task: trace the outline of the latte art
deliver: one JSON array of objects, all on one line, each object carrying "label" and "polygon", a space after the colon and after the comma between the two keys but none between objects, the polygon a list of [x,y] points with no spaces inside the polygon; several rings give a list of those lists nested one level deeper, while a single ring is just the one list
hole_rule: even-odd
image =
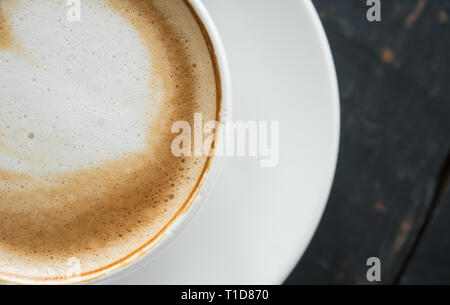
[{"label": "latte art", "polygon": [[67,278],[67,261],[76,257],[83,274],[95,272],[121,260],[157,237],[192,198],[210,162],[208,157],[179,158],[172,155],[170,126],[177,120],[192,121],[195,113],[202,113],[204,120],[217,120],[220,102],[218,73],[207,35],[187,2],[183,0],[82,0],[82,22],[67,22],[67,7],[64,1],[0,0],[0,279],[31,280]]}]

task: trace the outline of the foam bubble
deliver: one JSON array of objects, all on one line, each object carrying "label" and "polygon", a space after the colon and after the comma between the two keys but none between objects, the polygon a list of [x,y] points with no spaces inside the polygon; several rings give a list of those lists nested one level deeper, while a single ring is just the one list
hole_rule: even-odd
[{"label": "foam bubble", "polygon": [[0,93],[0,128],[5,131],[1,136],[0,167],[9,170],[37,174],[45,174],[70,171],[97,166],[103,162],[147,149],[145,139],[150,125],[159,112],[162,98],[162,89],[158,82],[158,76],[153,73],[147,47],[139,39],[139,33],[131,24],[100,1],[83,1],[83,22],[71,23],[64,18],[67,8],[64,2],[23,0],[19,1],[1,1],[1,10],[7,17],[18,48],[2,51],[0,55],[0,65],[2,69]]}]

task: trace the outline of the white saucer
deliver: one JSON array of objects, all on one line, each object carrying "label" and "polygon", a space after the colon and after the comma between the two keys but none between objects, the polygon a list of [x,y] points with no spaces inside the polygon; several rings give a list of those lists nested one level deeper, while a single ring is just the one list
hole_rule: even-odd
[{"label": "white saucer", "polygon": [[161,255],[136,272],[112,283],[119,284],[281,284],[301,257],[314,233],[326,204],[334,173],[339,142],[339,101],[336,76],[329,46],[317,13],[309,0],[205,0],[205,4],[209,10],[223,38],[229,59],[234,89],[234,111],[233,116],[235,120],[280,120],[280,165],[275,168],[260,168],[259,159],[243,158],[228,158],[212,192],[199,213],[182,236]]}]

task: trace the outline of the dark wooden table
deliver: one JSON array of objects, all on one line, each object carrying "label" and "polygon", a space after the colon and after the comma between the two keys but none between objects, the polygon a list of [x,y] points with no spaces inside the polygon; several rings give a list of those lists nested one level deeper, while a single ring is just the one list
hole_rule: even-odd
[{"label": "dark wooden table", "polygon": [[369,284],[366,277],[368,257],[380,257],[382,284],[450,283],[450,189],[449,184],[450,156],[450,0],[382,0],[382,22],[369,23],[366,18],[366,0],[314,0],[327,32],[335,60],[340,86],[342,113],[342,133],[340,154],[335,181],[325,214],[313,240],[300,263],[288,279],[286,284]]}]

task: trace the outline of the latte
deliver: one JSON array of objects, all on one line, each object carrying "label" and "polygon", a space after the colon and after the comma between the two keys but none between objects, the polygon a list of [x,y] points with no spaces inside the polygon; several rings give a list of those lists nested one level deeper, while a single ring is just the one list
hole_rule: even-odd
[{"label": "latte", "polygon": [[66,1],[42,0],[0,0],[0,279],[18,281],[65,279],[69,261],[74,258],[79,262],[82,274],[94,273],[118,262],[155,240],[192,199],[210,162],[210,157],[175,157],[171,152],[171,125],[176,121],[193,121],[194,113],[202,113],[204,120],[217,120],[220,106],[220,81],[214,56],[207,33],[186,0],[81,0],[81,22],[68,22]]}]

